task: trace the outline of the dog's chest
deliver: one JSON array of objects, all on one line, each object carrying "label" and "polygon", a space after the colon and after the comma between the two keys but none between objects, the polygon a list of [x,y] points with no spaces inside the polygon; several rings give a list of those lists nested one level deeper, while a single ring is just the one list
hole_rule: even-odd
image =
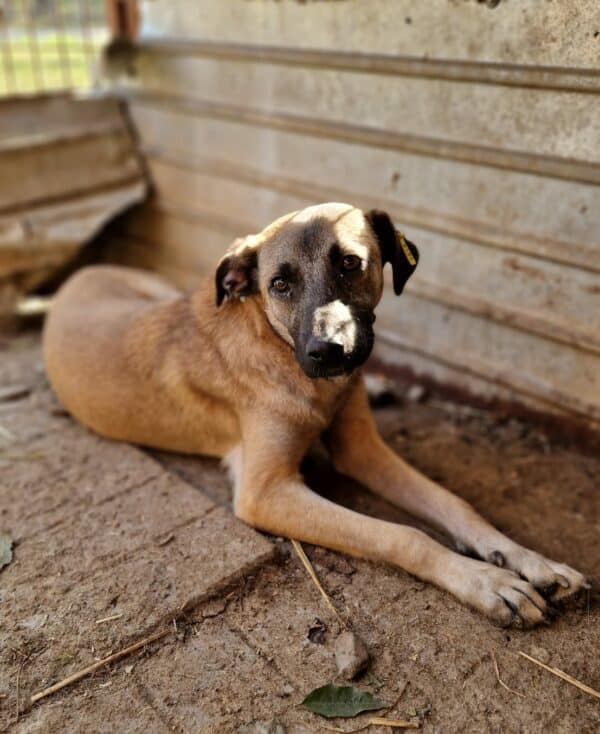
[{"label": "dog's chest", "polygon": [[326,429],[331,423],[335,415],[343,403],[348,391],[348,378],[342,378],[331,380],[321,379],[315,380],[306,378],[297,382],[289,383],[281,390],[266,393],[272,404],[272,410],[304,431],[317,434]]}]

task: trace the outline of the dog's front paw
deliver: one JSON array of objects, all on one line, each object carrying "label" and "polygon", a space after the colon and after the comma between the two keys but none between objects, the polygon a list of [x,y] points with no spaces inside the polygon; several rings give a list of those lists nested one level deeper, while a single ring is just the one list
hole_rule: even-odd
[{"label": "dog's front paw", "polygon": [[499,551],[492,551],[488,556],[488,560],[498,566],[506,568],[516,572],[538,590],[543,596],[554,601],[558,601],[576,594],[581,590],[589,588],[589,584],[583,575],[565,564],[555,562],[531,550],[516,545],[507,550]]},{"label": "dog's front paw", "polygon": [[469,577],[467,594],[463,596],[464,601],[487,616],[494,622],[502,627],[514,626],[526,629],[547,621],[551,612],[545,599],[531,584],[513,571],[474,560],[474,566]]},{"label": "dog's front paw", "polygon": [[463,601],[488,617],[497,624],[504,627],[512,625],[522,628],[529,628],[547,621],[549,612],[546,600],[533,586],[513,571],[477,561],[470,561],[468,573],[465,579],[465,587],[460,595]]}]

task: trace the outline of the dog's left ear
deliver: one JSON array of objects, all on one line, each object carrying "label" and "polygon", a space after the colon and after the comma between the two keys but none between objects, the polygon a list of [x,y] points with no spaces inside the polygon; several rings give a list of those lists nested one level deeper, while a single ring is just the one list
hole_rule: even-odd
[{"label": "dog's left ear", "polygon": [[393,277],[393,285],[395,294],[400,296],[406,283],[416,268],[419,258],[418,248],[411,242],[406,239],[402,233],[396,230],[389,216],[386,212],[374,209],[369,211],[365,215],[376,236],[381,251],[382,265],[388,262],[392,263]]},{"label": "dog's left ear", "polygon": [[258,292],[258,261],[256,249],[249,248],[225,256],[218,265],[215,278],[216,282],[216,303],[219,307],[225,298],[234,299],[240,299]]}]

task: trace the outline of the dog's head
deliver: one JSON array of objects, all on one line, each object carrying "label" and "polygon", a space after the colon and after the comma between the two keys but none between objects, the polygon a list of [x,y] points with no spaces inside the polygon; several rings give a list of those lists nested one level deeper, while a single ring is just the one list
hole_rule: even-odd
[{"label": "dog's head", "polygon": [[216,274],[217,306],[225,301],[260,294],[268,320],[278,335],[293,347],[298,362],[309,377],[331,377],[350,372],[365,362],[373,346],[374,309],[381,297],[383,286],[383,267],[388,261],[392,265],[394,291],[399,295],[418,262],[418,249],[395,229],[389,215],[379,210],[364,212],[348,204],[328,203],[307,208],[280,218],[260,233],[237,240],[219,264]]}]

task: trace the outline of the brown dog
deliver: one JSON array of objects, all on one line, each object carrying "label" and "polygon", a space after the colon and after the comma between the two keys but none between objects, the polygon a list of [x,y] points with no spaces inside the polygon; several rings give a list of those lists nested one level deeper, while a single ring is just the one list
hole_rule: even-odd
[{"label": "brown dog", "polygon": [[[264,530],[363,557],[388,561],[447,590],[502,625],[513,623],[529,626],[545,620],[548,599],[559,599],[587,586],[581,573],[518,545],[493,528],[466,503],[405,464],[380,438],[373,422],[359,368],[372,350],[374,310],[383,292],[383,264],[392,264],[394,288],[398,295],[417,264],[418,250],[395,230],[389,217],[380,211],[363,212],[346,204],[324,204],[287,215],[257,234],[236,241],[217,267],[216,286],[208,281],[189,297],[149,274],[118,267],[92,267],[79,272],[57,293],[44,332],[44,354],[49,378],[62,403],[77,419],[105,436],[164,449],[224,457],[233,477],[235,514],[250,524]],[[322,435],[337,470],[363,483],[373,492],[450,533],[457,545],[484,560],[475,560],[447,549],[416,529],[364,516],[323,499],[304,484],[298,468],[308,448]]]}]

